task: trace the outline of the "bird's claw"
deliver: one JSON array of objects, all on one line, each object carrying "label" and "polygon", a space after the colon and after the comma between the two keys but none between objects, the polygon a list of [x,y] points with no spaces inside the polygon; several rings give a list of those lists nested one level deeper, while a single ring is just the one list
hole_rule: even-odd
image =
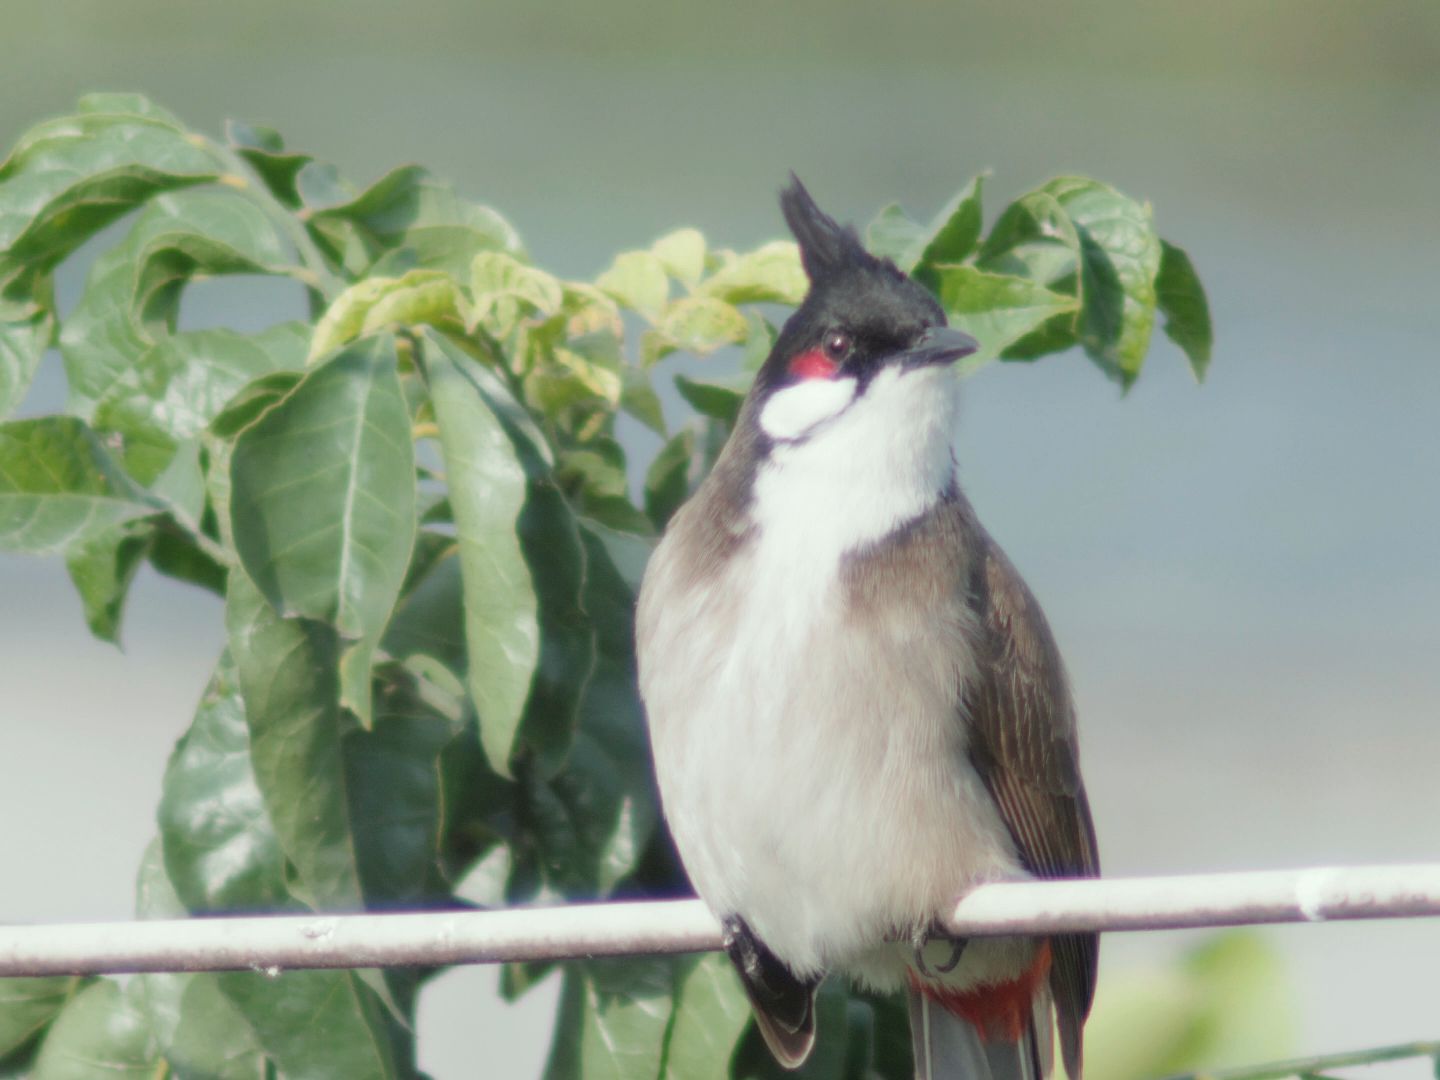
[{"label": "bird's claw", "polygon": [[[917,927],[913,933],[911,942],[913,949],[915,966],[921,975],[928,978],[936,978],[954,971],[960,962],[968,939],[954,937],[933,924]],[[951,953],[943,963],[933,966],[926,961],[924,954],[926,948],[936,940],[943,940],[951,946]]]}]

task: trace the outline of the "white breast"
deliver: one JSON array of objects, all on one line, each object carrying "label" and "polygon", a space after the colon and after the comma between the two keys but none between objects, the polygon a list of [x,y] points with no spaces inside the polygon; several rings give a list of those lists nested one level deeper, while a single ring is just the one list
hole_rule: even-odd
[{"label": "white breast", "polygon": [[862,621],[847,610],[838,581],[842,559],[930,510],[955,477],[951,440],[956,404],[951,372],[881,373],[855,404],[802,442],[777,448],[755,481],[752,519],[758,535],[709,581],[684,583],[669,536],[653,558],[641,603],[641,679],[667,818],[693,884],[717,915],[740,914],[776,954],[801,973],[857,963],[889,934],[939,913],[974,880],[1018,872],[1011,842],[965,753],[964,726],[956,719],[961,689],[972,670],[966,609],[940,595],[928,612],[899,611]]}]

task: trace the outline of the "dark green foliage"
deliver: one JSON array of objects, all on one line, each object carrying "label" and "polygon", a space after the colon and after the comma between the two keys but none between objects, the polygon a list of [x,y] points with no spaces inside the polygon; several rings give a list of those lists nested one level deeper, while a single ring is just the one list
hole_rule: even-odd
[{"label": "dark green foliage", "polygon": [[[0,550],[64,555],[94,633],[116,641],[130,581],[143,563],[225,597],[229,644],[164,776],[157,842],[140,873],[142,916],[248,911],[373,909],[680,894],[687,889],[662,828],[635,682],[631,613],[652,540],[712,464],[775,330],[754,305],[795,305],[807,288],[793,244],[778,241],[744,253],[713,249],[691,228],[621,255],[593,282],[564,281],[531,264],[509,224],[415,166],[396,169],[362,190],[269,129],[232,124],[217,142],[135,95],[99,95],[24,135],[0,169],[0,421],[18,408],[47,349],[58,346],[69,390],[66,414],[0,423]],[[1123,386],[1138,375],[1157,310],[1199,376],[1210,356],[1206,298],[1186,256],[1153,233],[1148,209],[1098,182],[1064,177],[1015,200],[984,237],[980,181],[973,181],[926,227],[892,206],[869,229],[870,243],[913,272],[984,345],[978,360],[1033,357],[1077,345]],[[413,1077],[412,1006],[423,972],[326,971],[173,976],[0,982],[0,1071],[86,1077],[92,1062],[119,1076]],[[750,1034],[744,997],[719,956],[567,964],[548,1076],[694,1078],[775,1074]],[[821,1048],[807,1076],[903,1078],[908,1068],[903,1011],[830,984],[821,1001]],[[177,329],[181,299],[190,281],[239,273],[290,280],[314,317],[252,333]],[[666,355],[740,347],[742,376],[675,379],[696,416],[670,432],[651,381]],[[75,309],[60,321],[50,288],[54,268],[103,227],[128,215],[128,232],[94,263]],[[667,440],[636,505],[615,421],[623,412]],[[519,994],[549,968],[508,968],[506,991]]]}]

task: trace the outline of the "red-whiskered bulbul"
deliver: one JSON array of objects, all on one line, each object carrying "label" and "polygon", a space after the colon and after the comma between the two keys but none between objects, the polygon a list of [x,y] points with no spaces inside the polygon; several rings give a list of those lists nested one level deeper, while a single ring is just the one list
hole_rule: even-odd
[{"label": "red-whiskered bulbul", "polygon": [[814,992],[827,971],[839,970],[875,990],[908,992],[917,1077],[1033,1080],[1050,1075],[1054,1024],[1071,1080],[1081,1076],[1082,1029],[1095,989],[1097,938],[1092,934],[950,940],[940,926],[959,896],[978,883],[998,879],[1093,876],[1099,871],[1092,821],[1079,772],[1073,706],[1059,652],[1041,610],[1013,566],[979,522],[959,486],[953,445],[959,379],[950,365],[976,348],[926,290],[821,211],[794,178],[780,201],[811,285],[759,372],[712,473],[672,519],[648,567],[639,599],[637,634],[640,679],[665,814],[690,880],[718,919],[769,1049],[788,1068],[803,1063],[816,1040]]}]

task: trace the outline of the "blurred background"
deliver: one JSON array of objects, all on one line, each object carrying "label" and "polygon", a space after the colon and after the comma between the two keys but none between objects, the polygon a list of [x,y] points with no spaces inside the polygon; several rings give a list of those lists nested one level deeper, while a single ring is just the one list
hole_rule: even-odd
[{"label": "blurred background", "polygon": [[[720,246],[747,247],[782,232],[774,196],[793,167],[831,213],[861,223],[892,199],[925,221],[973,172],[991,168],[990,211],[1053,173],[1081,170],[1155,204],[1161,234],[1188,249],[1209,289],[1218,342],[1209,380],[1197,389],[1179,353],[1160,338],[1142,379],[1124,400],[1079,354],[987,369],[970,381],[960,450],[970,496],[1041,598],[1065,650],[1080,704],[1085,765],[1108,874],[1122,875],[1440,858],[1440,427],[1440,187],[1440,7],[1427,0],[1038,4],[1010,0],[687,4],[508,2],[7,0],[0,44],[0,144],[92,89],[140,90],[209,131],[228,116],[267,123],[362,183],[406,159],[424,163],[511,218],[537,262],[563,275],[593,276],[618,251],[690,223]],[[91,641],[61,563],[5,558],[0,571],[0,922],[124,919],[170,746],[186,726],[223,636],[218,602],[146,573],[130,601],[123,652]],[[1296,1025],[1278,1048],[1315,1053],[1440,1035],[1440,924],[1408,922],[1264,930],[1288,971]],[[534,1077],[544,1057],[553,986],[508,1009],[494,995],[494,971],[475,967],[437,979],[420,1004],[421,1064],[438,1077]],[[299,312],[285,288],[228,285],[187,298],[186,322],[253,328]],[[1135,980],[1194,943],[1192,934],[1110,936],[1101,969]],[[25,412],[57,409],[65,391],[56,364],[38,381]],[[1377,1079],[1427,1075],[1413,1062],[1365,1071]]]}]

